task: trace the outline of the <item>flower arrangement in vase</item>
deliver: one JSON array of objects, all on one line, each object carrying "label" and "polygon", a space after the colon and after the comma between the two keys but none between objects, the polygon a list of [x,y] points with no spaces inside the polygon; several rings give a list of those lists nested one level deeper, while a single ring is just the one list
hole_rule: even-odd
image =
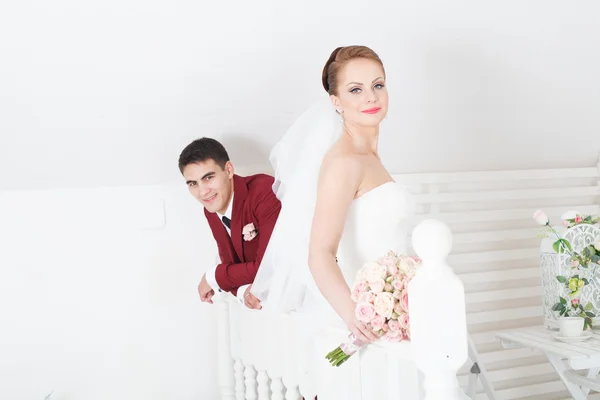
[{"label": "flower arrangement in vase", "polygon": [[[552,247],[557,254],[566,255],[566,259],[569,264],[568,273],[556,275],[556,279],[564,288],[565,296],[559,294],[558,299],[552,307],[552,311],[558,312],[558,317],[569,317],[578,316],[584,318],[584,329],[591,328],[593,319],[597,315],[593,312],[594,306],[589,300],[585,305],[581,300],[581,291],[590,284],[590,280],[585,277],[590,270],[594,273],[600,265],[600,237],[596,237],[594,243],[581,246],[575,251],[572,243],[557,232],[555,228],[551,226],[548,216],[542,210],[537,210],[533,216],[534,220],[545,227],[538,237],[545,238],[555,238]],[[600,221],[600,216],[583,215],[575,211],[569,211],[561,216],[563,227],[570,229],[582,224],[595,225]]]}]

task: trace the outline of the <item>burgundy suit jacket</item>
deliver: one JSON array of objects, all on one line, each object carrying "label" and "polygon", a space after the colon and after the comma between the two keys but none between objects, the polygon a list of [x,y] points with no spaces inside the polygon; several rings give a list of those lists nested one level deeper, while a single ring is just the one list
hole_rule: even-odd
[{"label": "burgundy suit jacket", "polygon": [[[264,174],[257,174],[245,177],[234,175],[234,193],[230,228],[231,236],[229,235],[218,214],[208,212],[205,208],[204,212],[218,247],[221,263],[217,266],[215,276],[217,283],[221,289],[237,295],[237,289],[241,286],[253,283],[255,277],[281,209],[281,204],[275,195],[272,189],[274,177]],[[247,241],[243,239],[242,229],[251,222],[259,233],[251,240]]]}]

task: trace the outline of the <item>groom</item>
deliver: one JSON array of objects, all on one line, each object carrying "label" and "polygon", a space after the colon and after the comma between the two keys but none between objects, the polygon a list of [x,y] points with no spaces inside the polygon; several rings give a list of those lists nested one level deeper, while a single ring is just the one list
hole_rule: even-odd
[{"label": "groom", "polygon": [[202,301],[210,303],[215,292],[227,291],[235,295],[250,308],[261,309],[260,301],[249,292],[259,267],[280,211],[281,205],[272,190],[274,178],[265,174],[258,174],[244,177],[234,174],[234,168],[223,145],[213,138],[201,138],[190,143],[181,153],[179,159],[179,168],[186,181],[190,192],[204,207],[204,213],[218,247],[221,262],[207,271],[203,276],[198,286],[198,291]]}]

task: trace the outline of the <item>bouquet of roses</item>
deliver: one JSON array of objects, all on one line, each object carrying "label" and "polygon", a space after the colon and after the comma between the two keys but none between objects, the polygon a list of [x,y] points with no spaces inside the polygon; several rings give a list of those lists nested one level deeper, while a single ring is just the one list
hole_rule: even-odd
[{"label": "bouquet of roses", "polygon": [[[362,322],[379,337],[389,341],[397,342],[410,339],[410,329],[408,310],[408,284],[421,264],[421,260],[415,257],[390,252],[375,262],[370,262],[364,265],[358,272],[351,291],[351,297],[357,303],[355,311],[357,319]],[[350,342],[342,344],[325,356],[333,366],[339,366],[365,345],[352,334],[349,336]]]}]

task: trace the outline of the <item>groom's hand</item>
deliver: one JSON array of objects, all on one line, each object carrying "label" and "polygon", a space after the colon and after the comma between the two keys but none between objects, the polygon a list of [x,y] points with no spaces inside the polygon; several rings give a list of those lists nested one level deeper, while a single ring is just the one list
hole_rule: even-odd
[{"label": "groom's hand", "polygon": [[252,285],[249,285],[246,289],[245,293],[244,294],[244,303],[248,308],[255,309],[261,309],[262,307],[260,303],[260,300],[253,295],[250,291],[251,291]]},{"label": "groom's hand", "polygon": [[214,291],[207,282],[206,277],[204,274],[198,286],[198,292],[200,296],[202,302],[207,302],[212,304],[212,298],[214,294]]}]

